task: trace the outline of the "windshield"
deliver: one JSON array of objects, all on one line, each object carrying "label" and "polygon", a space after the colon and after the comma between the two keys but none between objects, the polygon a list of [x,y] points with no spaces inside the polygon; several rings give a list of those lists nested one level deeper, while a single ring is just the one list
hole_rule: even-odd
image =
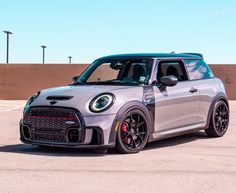
[{"label": "windshield", "polygon": [[102,60],[97,60],[92,64],[86,70],[79,78],[74,84],[80,84],[111,85],[143,85],[148,84],[148,81],[150,77],[151,66],[152,64],[152,60],[143,60],[139,59],[141,60],[106,60],[108,61]]}]

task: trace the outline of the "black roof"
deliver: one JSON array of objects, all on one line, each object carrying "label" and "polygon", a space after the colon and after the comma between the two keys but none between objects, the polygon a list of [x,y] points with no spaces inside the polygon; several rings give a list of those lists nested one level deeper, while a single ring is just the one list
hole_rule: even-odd
[{"label": "black roof", "polygon": [[106,56],[98,59],[106,60],[107,59],[116,59],[133,58],[155,58],[159,59],[158,58],[162,59],[166,58],[171,59],[171,58],[188,59],[203,59],[202,55],[197,53],[180,54],[170,53],[138,53],[134,54],[124,54],[114,55]]}]

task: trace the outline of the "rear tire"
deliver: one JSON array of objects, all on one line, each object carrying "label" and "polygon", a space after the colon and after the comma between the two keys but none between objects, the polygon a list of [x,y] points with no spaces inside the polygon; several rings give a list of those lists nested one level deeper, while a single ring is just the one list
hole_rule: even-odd
[{"label": "rear tire", "polygon": [[229,123],[229,110],[228,106],[224,101],[220,100],[221,101],[217,101],[214,106],[211,117],[210,122],[209,128],[208,128],[205,130],[206,134],[210,137],[220,137],[224,136],[227,131]]},{"label": "rear tire", "polygon": [[148,138],[148,128],[147,119],[145,115],[141,110],[137,109],[133,109],[125,114],[120,121],[120,123],[117,134],[116,146],[116,150],[120,153],[128,154],[133,153],[137,153],[142,150],[145,146],[147,142]]}]

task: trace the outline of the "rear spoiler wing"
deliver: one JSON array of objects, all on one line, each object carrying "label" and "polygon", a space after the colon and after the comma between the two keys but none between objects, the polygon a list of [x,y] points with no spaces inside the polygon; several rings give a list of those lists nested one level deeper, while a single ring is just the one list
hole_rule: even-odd
[{"label": "rear spoiler wing", "polygon": [[197,53],[180,53],[182,54],[193,55],[201,57],[203,60],[203,54]]}]

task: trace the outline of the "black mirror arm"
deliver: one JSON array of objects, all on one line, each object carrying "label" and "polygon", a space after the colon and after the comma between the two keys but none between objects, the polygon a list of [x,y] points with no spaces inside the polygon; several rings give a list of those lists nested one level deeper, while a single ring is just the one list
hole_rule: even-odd
[{"label": "black mirror arm", "polygon": [[76,76],[72,78],[73,83],[74,82],[77,81],[80,77],[81,76]]}]

